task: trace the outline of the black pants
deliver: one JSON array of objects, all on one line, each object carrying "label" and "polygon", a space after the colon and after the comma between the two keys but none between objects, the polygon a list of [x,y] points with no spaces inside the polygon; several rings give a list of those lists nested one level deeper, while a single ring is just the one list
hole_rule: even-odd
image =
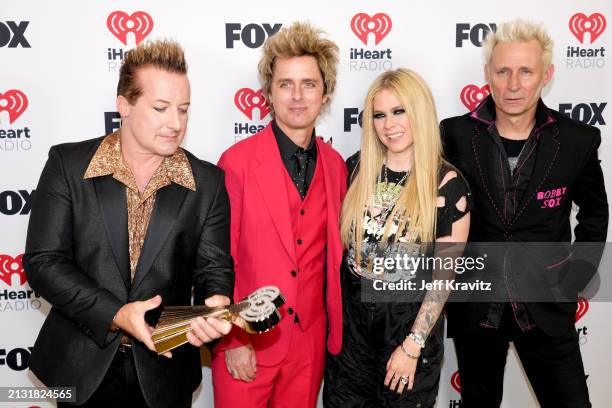
[{"label": "black pants", "polygon": [[571,331],[559,337],[550,337],[537,328],[523,333],[516,323],[509,306],[505,310],[501,327],[497,329],[478,329],[469,333],[457,334],[454,339],[458,361],[462,401],[462,408],[490,408],[499,407],[502,402],[504,370],[509,342],[513,342],[526,374],[542,408],[591,408],[577,332]]},{"label": "black pants", "polygon": [[[148,407],[139,384],[133,357],[131,349],[126,348],[124,352],[118,351],[109,368],[101,384],[86,403],[79,406],[87,408],[117,407],[146,408]],[[191,397],[188,401],[177,401],[176,407],[191,407]],[[58,408],[74,407],[74,405],[60,402]]]},{"label": "black pants", "polygon": [[343,340],[341,353],[336,356],[328,354],[325,369],[323,403],[326,408],[380,408],[384,407],[411,408],[430,408],[434,406],[438,392],[443,351],[443,318],[438,322],[431,332],[417,364],[413,389],[409,391],[405,389],[402,394],[395,393],[383,384],[386,374],[386,365],[392,353],[409,333],[421,303],[403,302],[387,302],[367,301],[362,298],[360,280],[349,272],[348,276],[343,272]]}]

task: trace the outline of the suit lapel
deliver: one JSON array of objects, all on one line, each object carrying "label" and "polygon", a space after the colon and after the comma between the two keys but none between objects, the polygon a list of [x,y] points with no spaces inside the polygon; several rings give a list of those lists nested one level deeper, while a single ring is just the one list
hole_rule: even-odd
[{"label": "suit lapel", "polygon": [[319,162],[323,171],[324,180],[325,182],[326,200],[328,211],[328,226],[332,226],[336,227],[337,222],[332,222],[338,219],[339,214],[339,210],[337,207],[337,203],[339,203],[339,195],[340,189],[338,183],[338,177],[333,177],[332,169],[329,166],[330,161],[328,157],[328,153],[324,142],[318,138],[316,141],[318,149],[318,153],[320,158]]},{"label": "suit lapel", "polygon": [[290,215],[289,202],[285,179],[286,169],[281,159],[279,150],[270,124],[264,131],[258,145],[256,153],[260,164],[255,170],[257,183],[262,194],[263,200],[268,210],[271,219],[276,229],[285,248],[292,259],[297,260],[292,229],[292,224]]},{"label": "suit lapel", "polygon": [[126,188],[123,184],[113,179],[112,175],[97,177],[92,178],[93,183],[97,198],[101,211],[103,220],[107,234],[117,266],[127,290],[130,286],[130,272],[127,213]]},{"label": "suit lapel", "polygon": [[525,209],[535,196],[537,192],[548,179],[558,156],[560,148],[560,141],[558,137],[557,126],[554,124],[542,130],[539,136],[538,146],[536,152],[535,163],[532,175],[526,190],[516,211],[512,224],[522,215]]},{"label": "suit lapel", "polygon": [[499,200],[496,199],[496,190],[499,180],[493,180],[492,175],[496,173],[490,170],[496,165],[499,166],[495,159],[495,153],[498,149],[495,143],[486,130],[483,125],[476,123],[471,143],[482,188],[495,211],[502,224],[505,225],[506,221],[503,213],[503,209],[499,207]]},{"label": "suit lapel", "polygon": [[150,270],[153,263],[166,240],[167,236],[175,222],[188,189],[173,183],[157,191],[155,201],[153,212],[148,226],[146,236],[136,270],[132,286],[132,291],[136,289]]},{"label": "suit lapel", "polygon": [[[332,173],[338,170],[330,167],[331,160],[328,156],[328,148],[322,140],[317,138],[316,142],[318,147],[319,158],[318,162],[322,167],[325,184],[327,215],[327,244],[328,258],[330,254],[330,242],[339,242],[340,238],[339,222],[340,210],[339,206],[340,202],[340,195],[341,187],[338,183],[346,183],[346,180],[342,180],[337,173]],[[341,251],[337,254],[332,254],[334,264],[339,263],[341,256]]]}]

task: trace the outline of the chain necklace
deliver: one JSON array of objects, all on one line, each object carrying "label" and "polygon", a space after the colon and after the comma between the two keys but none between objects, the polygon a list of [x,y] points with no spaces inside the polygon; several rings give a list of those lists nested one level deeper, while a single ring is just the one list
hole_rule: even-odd
[{"label": "chain necklace", "polygon": [[388,170],[385,159],[383,163],[384,177],[384,182],[382,182],[379,175],[377,179],[376,190],[374,197],[374,202],[375,206],[385,209],[391,209],[395,204],[404,186],[404,183],[410,174],[410,171],[406,171],[399,181],[395,183],[389,183],[388,178]]}]

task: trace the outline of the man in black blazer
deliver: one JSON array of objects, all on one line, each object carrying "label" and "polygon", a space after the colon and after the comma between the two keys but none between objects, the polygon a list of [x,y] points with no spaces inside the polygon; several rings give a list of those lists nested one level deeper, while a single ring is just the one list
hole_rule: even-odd
[{"label": "man in black blazer", "polygon": [[28,229],[24,266],[31,287],[53,306],[37,338],[29,363],[31,369],[46,386],[76,387],[76,404],[87,406],[190,407],[192,394],[201,381],[200,346],[230,332],[231,324],[217,319],[197,318],[187,339],[191,343],[163,356],[156,355],[151,336],[156,311],[160,305],[185,305],[205,303],[210,306],[230,304],[234,284],[233,265],[229,250],[229,204],[222,171],[212,164],[202,161],[179,147],[186,131],[190,91],[183,51],[178,44],[168,41],[157,41],[140,45],[126,55],[120,74],[117,102],[123,125],[119,131],[101,138],[53,146],[37,187]]},{"label": "man in black blazer", "polygon": [[[499,25],[496,33],[489,34],[483,46],[486,60],[485,73],[491,93],[473,112],[441,121],[441,132],[447,157],[467,178],[471,186],[474,203],[469,241],[501,242],[507,245],[528,242],[571,243],[570,213],[573,201],[578,207],[575,241],[568,259],[560,259],[542,272],[565,278],[560,283],[566,301],[556,301],[554,297],[539,300],[524,294],[534,290],[537,276],[520,281],[505,273],[503,291],[508,302],[452,303],[447,304],[449,336],[454,337],[460,376],[463,407],[498,407],[502,401],[504,368],[509,341],[513,342],[538,400],[543,407],[590,407],[589,396],[575,327],[576,295],[598,264],[602,252],[588,243],[605,242],[607,234],[608,208],[603,176],[597,152],[601,139],[599,130],[572,120],[545,106],[541,99],[542,88],[553,78],[552,40],[540,26],[517,21]],[[595,248],[595,256],[586,257],[590,262],[570,259],[581,244],[585,254]]]}]

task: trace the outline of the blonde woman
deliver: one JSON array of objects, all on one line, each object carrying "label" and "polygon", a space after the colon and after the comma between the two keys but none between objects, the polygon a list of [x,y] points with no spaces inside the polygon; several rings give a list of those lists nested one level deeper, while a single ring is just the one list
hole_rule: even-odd
[{"label": "blonde woman", "polygon": [[390,258],[407,253],[417,255],[434,242],[466,242],[469,226],[470,192],[462,176],[443,159],[435,105],[430,90],[422,78],[412,71],[399,69],[381,74],[370,87],[365,102],[361,151],[348,159],[350,185],[343,205],[341,219],[341,236],[346,250],[342,265],[343,285],[343,341],[341,354],[335,356],[329,355],[326,369],[324,399],[327,407],[433,407],[438,391],[441,358],[443,354],[443,321],[441,314],[448,293],[427,293],[410,301],[380,302],[361,291],[377,279],[392,281],[415,279],[415,270],[399,269],[377,271],[375,258]]}]

